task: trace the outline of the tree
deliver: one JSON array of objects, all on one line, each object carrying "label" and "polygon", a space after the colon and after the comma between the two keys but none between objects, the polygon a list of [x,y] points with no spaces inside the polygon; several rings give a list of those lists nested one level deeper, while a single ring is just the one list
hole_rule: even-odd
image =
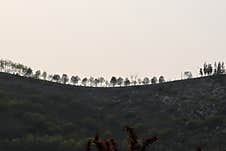
[{"label": "tree", "polygon": [[140,78],[138,78],[138,84],[141,85],[142,83],[142,79]]},{"label": "tree", "polygon": [[56,74],[55,73],[52,77],[52,80],[56,82],[60,82],[60,75]]},{"label": "tree", "polygon": [[151,80],[152,85],[153,84],[156,84],[157,82],[157,77],[154,76]]},{"label": "tree", "polygon": [[80,77],[76,76],[72,76],[71,79],[71,83],[75,85],[77,85],[80,80],[81,80]]},{"label": "tree", "polygon": [[165,81],[164,76],[160,76],[159,79],[159,83],[164,83]]},{"label": "tree", "polygon": [[100,77],[99,80],[100,85],[102,86],[105,80],[103,77]]},{"label": "tree", "polygon": [[206,63],[204,63],[203,70],[205,76],[207,73],[207,69],[208,67]]},{"label": "tree", "polygon": [[217,73],[217,63],[215,61],[214,66],[214,75],[218,74]]},{"label": "tree", "polygon": [[47,76],[47,72],[44,71],[42,74],[43,79],[46,80]]},{"label": "tree", "polygon": [[211,75],[213,71],[213,68],[211,64],[208,64],[207,69],[206,71],[208,75]]},{"label": "tree", "polygon": [[150,79],[147,77],[144,78],[142,83],[145,85],[146,85],[150,83]]},{"label": "tree", "polygon": [[63,84],[66,84],[69,80],[69,79],[67,74],[63,74],[61,80]]},{"label": "tree", "polygon": [[110,84],[108,80],[105,80],[105,86],[108,87],[110,86]]},{"label": "tree", "polygon": [[25,74],[25,76],[30,77],[32,76],[33,72],[34,71],[30,68],[28,68]]},{"label": "tree", "polygon": [[110,81],[110,83],[114,88],[117,83],[117,78],[113,76]]},{"label": "tree", "polygon": [[126,86],[129,86],[131,83],[129,79],[127,77],[124,82],[125,87]]},{"label": "tree", "polygon": [[83,78],[82,83],[83,86],[87,86],[88,78],[84,77],[86,78]]},{"label": "tree", "polygon": [[96,79],[95,77],[94,82],[95,87],[97,87],[99,83],[99,79],[97,77]]},{"label": "tree", "polygon": [[217,73],[218,75],[222,73],[222,69],[221,64],[219,61],[217,68]]},{"label": "tree", "polygon": [[39,70],[35,72],[34,77],[35,79],[39,79],[41,74],[41,71]]},{"label": "tree", "polygon": [[4,70],[4,60],[0,60],[0,67],[2,73]]},{"label": "tree", "polygon": [[203,76],[203,69],[201,67],[199,72],[200,76]]},{"label": "tree", "polygon": [[88,81],[89,81],[91,87],[92,86],[94,85],[94,77],[91,76]]},{"label": "tree", "polygon": [[185,73],[184,71],[184,75],[187,79],[191,79],[193,76],[191,72],[190,71],[186,71]]},{"label": "tree", "polygon": [[117,80],[117,84],[121,87],[124,81],[125,80],[121,77],[120,76]]},{"label": "tree", "polygon": [[131,75],[130,78],[131,79],[130,82],[132,85],[136,85],[137,83],[137,75]]}]

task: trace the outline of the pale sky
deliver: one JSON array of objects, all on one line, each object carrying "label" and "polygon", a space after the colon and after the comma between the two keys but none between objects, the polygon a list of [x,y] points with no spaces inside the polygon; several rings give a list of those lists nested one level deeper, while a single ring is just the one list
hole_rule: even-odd
[{"label": "pale sky", "polygon": [[48,71],[50,73],[65,73],[86,76],[90,75],[95,76],[126,76],[134,74],[141,76],[165,75],[166,79],[173,79],[176,77],[180,77],[180,73],[184,71],[193,71],[194,76],[204,61],[211,62],[220,60],[226,61],[226,0],[0,0],[0,58],[8,59],[28,65],[35,69],[40,69]]}]

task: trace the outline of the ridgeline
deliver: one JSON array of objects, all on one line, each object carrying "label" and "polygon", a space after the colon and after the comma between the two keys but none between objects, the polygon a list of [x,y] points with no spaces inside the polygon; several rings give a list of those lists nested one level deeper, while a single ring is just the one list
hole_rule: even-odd
[{"label": "ridgeline", "polygon": [[0,150],[11,151],[84,151],[86,143],[89,137],[98,133],[103,137],[114,137],[120,141],[120,148],[122,151],[127,150],[127,145],[126,134],[121,130],[125,125],[129,125],[135,128],[138,134],[143,137],[156,136],[160,138],[159,142],[150,147],[150,150],[157,151],[192,151],[198,146],[202,146],[204,150],[213,151],[223,151],[226,147],[226,75],[221,75],[198,78],[150,85],[108,88],[96,88],[67,85],[13,75],[5,73],[0,73]]}]

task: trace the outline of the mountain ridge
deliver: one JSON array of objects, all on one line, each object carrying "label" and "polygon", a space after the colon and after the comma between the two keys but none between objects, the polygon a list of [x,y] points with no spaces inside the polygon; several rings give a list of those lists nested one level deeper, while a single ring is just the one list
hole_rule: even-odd
[{"label": "mountain ridge", "polygon": [[[151,85],[108,88],[87,87],[67,85],[12,75],[0,72],[0,119],[5,122],[0,125],[0,147],[7,151],[19,150],[17,151],[38,150],[84,150],[84,145],[88,137],[93,136],[96,132],[100,132],[103,137],[113,136],[122,141],[119,148],[125,150],[126,146],[125,134],[122,131],[122,127],[126,125],[130,125],[134,127],[141,136],[156,135],[160,136],[160,141],[153,146],[151,150],[193,150],[197,145],[202,145],[209,150],[223,149],[225,147],[226,129],[226,75],[221,75],[169,82]],[[22,147],[27,144],[27,148]],[[15,144],[14,139],[18,140]]]}]

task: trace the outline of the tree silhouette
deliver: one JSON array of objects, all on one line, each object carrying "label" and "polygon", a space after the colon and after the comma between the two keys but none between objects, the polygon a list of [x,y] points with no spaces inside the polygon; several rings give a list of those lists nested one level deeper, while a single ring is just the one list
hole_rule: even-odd
[{"label": "tree silhouette", "polygon": [[34,71],[30,68],[29,67],[25,73],[25,76],[30,77],[32,76],[33,72]]},{"label": "tree silhouette", "polygon": [[71,83],[75,85],[77,85],[80,80],[81,80],[79,76],[72,76],[71,79]]},{"label": "tree silhouette", "polygon": [[47,72],[44,71],[42,74],[43,79],[46,80],[47,76]]},{"label": "tree silhouette", "polygon": [[164,83],[165,81],[165,80],[164,76],[160,76],[159,79],[159,83]]},{"label": "tree silhouette", "polygon": [[125,87],[126,86],[129,86],[131,83],[129,79],[127,77],[124,82]]},{"label": "tree silhouette", "polygon": [[203,68],[204,75],[207,75],[208,72],[207,71],[208,66],[206,65],[208,64],[204,63]]},{"label": "tree silhouette", "polygon": [[147,77],[144,78],[142,83],[145,85],[146,85],[150,83],[150,79]]},{"label": "tree silhouette", "polygon": [[208,64],[207,69],[206,68],[207,75],[211,75],[213,71],[213,68],[211,64]]},{"label": "tree silhouette", "polygon": [[100,85],[103,86],[103,84],[105,80],[103,77],[100,77],[99,80]]},{"label": "tree silhouette", "polygon": [[89,79],[85,77],[84,79],[83,77],[82,84],[83,86],[87,86],[88,80]]},{"label": "tree silhouette", "polygon": [[117,80],[117,85],[119,85],[121,87],[124,81],[125,80],[121,77],[120,76]]},{"label": "tree silhouette", "polygon": [[157,77],[154,76],[151,80],[152,85],[153,84],[156,84],[157,82]]},{"label": "tree silhouette", "polygon": [[65,84],[69,81],[68,75],[67,74],[63,74],[61,78],[62,83]]},{"label": "tree silhouette", "polygon": [[95,78],[93,84],[94,82],[95,87],[97,87],[100,82],[98,78]]},{"label": "tree silhouette", "polygon": [[142,79],[140,78],[138,78],[138,84],[141,85],[142,83]]},{"label": "tree silhouette", "polygon": [[139,139],[135,133],[133,128],[132,128],[128,126],[127,126],[123,129],[127,132],[128,138],[127,136],[128,142],[128,151],[145,151],[148,146],[159,140],[157,136],[156,138],[156,136],[140,140]]},{"label": "tree silhouette", "polygon": [[34,77],[35,79],[39,79],[41,74],[41,71],[39,70],[35,72]]},{"label": "tree silhouette", "polygon": [[117,78],[113,76],[110,81],[110,83],[114,88],[117,83]]},{"label": "tree silhouette", "polygon": [[52,80],[56,82],[60,82],[60,75],[56,74],[55,73],[52,77]]},{"label": "tree silhouette", "polygon": [[91,87],[92,86],[94,85],[94,79],[95,81],[94,77],[91,76],[88,80],[88,81]]},{"label": "tree silhouette", "polygon": [[203,75],[203,69],[201,67],[199,73],[202,77]]}]

